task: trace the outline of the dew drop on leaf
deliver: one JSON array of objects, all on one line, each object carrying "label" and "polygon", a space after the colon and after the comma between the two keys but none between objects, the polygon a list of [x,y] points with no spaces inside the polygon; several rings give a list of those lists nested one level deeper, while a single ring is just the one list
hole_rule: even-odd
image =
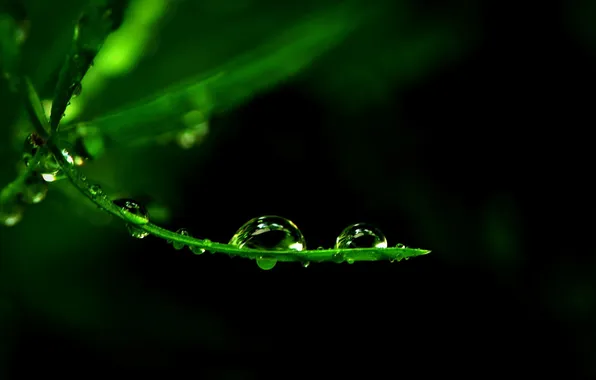
[{"label": "dew drop on leaf", "polygon": [[366,223],[357,223],[349,226],[344,229],[337,238],[335,246],[336,249],[349,248],[387,248],[387,241],[385,236],[378,228]]},{"label": "dew drop on leaf", "polygon": [[197,255],[199,255],[203,254],[206,250],[203,248],[195,246],[191,246],[189,247],[191,251],[191,252]]},{"label": "dew drop on leaf", "polygon": [[149,233],[136,225],[132,224],[127,224],[126,226],[131,236],[138,239],[142,239],[148,236],[150,234]]},{"label": "dew drop on leaf", "polygon": [[399,242],[396,246],[396,248],[400,248],[401,249],[406,248],[406,246],[404,244],[400,243]]},{"label": "dew drop on leaf", "polygon": [[256,261],[257,265],[263,270],[269,270],[275,267],[277,260],[274,258],[262,256],[256,259]]},{"label": "dew drop on leaf", "polygon": [[4,204],[0,204],[0,224],[1,224],[7,227],[11,227],[15,225],[20,222],[23,216],[24,210],[22,206],[17,203],[8,203]]},{"label": "dew drop on leaf", "polygon": [[36,174],[33,174],[26,179],[24,185],[23,191],[20,195],[20,199],[25,203],[31,204],[35,204],[39,203],[44,200],[47,194],[48,190],[48,186],[41,176]]},{"label": "dew drop on leaf", "polygon": [[[290,250],[299,251],[306,249],[306,243],[303,235],[296,225],[288,219],[277,216],[261,216],[250,220],[240,227],[230,240],[228,244],[243,248],[254,249],[266,251],[286,251]],[[256,259],[258,267],[265,270],[271,269],[276,265],[277,259],[271,257],[261,256]]]},{"label": "dew drop on leaf", "polygon": [[89,191],[92,196],[97,197],[102,195],[103,193],[103,191],[100,185],[94,184],[89,187]]},{"label": "dew drop on leaf", "polygon": [[[175,241],[171,241],[171,245],[172,244],[174,249],[179,250],[183,249],[185,245],[186,244]],[[176,233],[183,236],[190,236],[189,232],[185,229],[183,228],[181,228],[177,230]]]},{"label": "dew drop on leaf", "polygon": [[116,206],[120,207],[120,212],[122,216],[124,216],[127,221],[134,224],[141,225],[149,223],[149,215],[145,207],[141,205],[137,202],[131,199],[122,198],[124,199],[119,199],[112,201]]}]

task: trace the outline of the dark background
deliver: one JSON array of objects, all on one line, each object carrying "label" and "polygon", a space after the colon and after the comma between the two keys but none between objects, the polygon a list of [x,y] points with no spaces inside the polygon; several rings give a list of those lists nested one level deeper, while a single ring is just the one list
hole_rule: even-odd
[{"label": "dark background", "polygon": [[[120,221],[105,219],[65,183],[51,184],[47,201],[29,208],[18,226],[0,229],[0,323],[3,378],[22,378],[42,370],[51,375],[144,374],[222,378],[289,376],[302,370],[313,376],[312,365],[331,366],[336,376],[362,365],[392,377],[414,374],[473,373],[478,376],[504,371],[509,374],[596,376],[596,316],[592,140],[594,89],[596,85],[596,6],[585,0],[530,8],[493,1],[444,1],[367,3],[382,11],[299,74],[229,110],[210,116],[209,133],[199,146],[184,151],[173,143],[132,147],[114,144],[85,170],[115,196],[123,195],[158,203],[170,211],[160,224],[171,229],[186,227],[196,236],[226,243],[237,228],[254,216],[273,214],[288,217],[300,227],[310,248],[330,246],[343,227],[363,220],[384,230],[390,243],[432,249],[431,255],[397,263],[318,264],[303,268],[298,264],[280,263],[271,271],[263,271],[248,260],[174,250],[158,238],[131,239]],[[265,2],[225,3],[184,1],[172,5],[155,48],[129,74],[107,81],[80,120],[97,116],[207,69],[260,41],[237,42],[225,21],[232,17],[238,35],[261,23],[264,38],[289,24],[294,10]],[[42,94],[51,96],[53,83],[41,73],[56,71],[68,41],[69,25],[78,13],[78,3],[66,8],[30,0],[27,5],[33,29],[24,49],[27,65]],[[10,123],[2,123],[2,184],[11,181],[19,154],[16,100],[3,88],[3,111]],[[332,2],[310,2],[295,12],[302,14],[329,7]],[[198,9],[205,15],[205,23],[196,22]]]}]

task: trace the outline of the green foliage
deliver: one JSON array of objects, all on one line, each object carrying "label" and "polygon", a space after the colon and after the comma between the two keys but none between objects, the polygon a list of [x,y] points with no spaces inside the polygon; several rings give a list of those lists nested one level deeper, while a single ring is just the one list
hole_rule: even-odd
[{"label": "green foliage", "polygon": [[[17,92],[22,95],[34,132],[27,136],[28,147],[24,153],[24,168],[18,178],[3,189],[0,199],[4,225],[15,225],[22,214],[20,202],[39,203],[48,191],[38,179],[50,183],[65,178],[82,194],[106,212],[124,221],[131,235],[137,239],[151,235],[165,239],[179,249],[187,245],[195,255],[207,251],[256,260],[262,269],[272,269],[277,261],[300,262],[305,266],[312,262],[346,262],[387,260],[395,261],[426,254],[431,251],[406,247],[402,244],[387,248],[385,237],[373,227],[357,227],[345,229],[334,248],[308,250],[300,232],[292,222],[278,217],[265,217],[248,221],[228,244],[194,238],[185,230],[171,231],[155,225],[144,206],[131,199],[112,200],[99,185],[91,183],[78,167],[99,154],[103,149],[103,138],[123,144],[135,144],[155,141],[156,137],[174,133],[189,126],[165,122],[173,117],[198,111],[200,119],[232,108],[304,69],[316,58],[337,44],[369,17],[369,13],[351,5],[334,6],[307,16],[260,46],[192,80],[108,115],[91,120],[82,120],[70,125],[61,122],[71,101],[81,93],[85,76],[108,37],[121,26],[125,9],[122,2],[107,0],[92,2],[83,10],[75,25],[71,45],[62,64],[54,92],[48,121],[37,91],[28,76],[17,71],[18,40],[15,36],[16,20],[8,15],[0,24],[8,31],[1,47],[5,53],[2,68],[6,78],[13,82]],[[254,243],[264,235],[278,235],[282,236],[273,243]]]}]

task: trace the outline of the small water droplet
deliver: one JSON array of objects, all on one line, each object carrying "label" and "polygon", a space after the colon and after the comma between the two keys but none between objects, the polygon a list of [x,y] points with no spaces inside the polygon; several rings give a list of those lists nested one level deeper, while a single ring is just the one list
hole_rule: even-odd
[{"label": "small water droplet", "polygon": [[[172,246],[173,244],[174,249],[179,250],[183,249],[185,245],[185,244],[180,242],[174,241],[172,241]],[[185,229],[183,228],[181,228],[177,230],[176,233],[183,236],[190,236],[189,232]]]},{"label": "small water droplet", "polygon": [[310,261],[303,261],[302,264],[303,267],[305,268],[309,267],[310,263]]},{"label": "small water droplet", "polygon": [[61,169],[55,169],[57,170],[46,171],[42,173],[41,174],[42,179],[47,182],[53,182],[66,178],[64,174]]},{"label": "small water droplet", "polygon": [[131,236],[138,239],[142,239],[148,236],[150,234],[149,233],[141,228],[137,225],[133,224],[126,224],[126,226]]},{"label": "small water droplet", "polygon": [[1,224],[7,227],[11,227],[15,225],[20,222],[23,216],[24,212],[24,208],[20,205],[16,203],[8,203],[0,205],[0,224]]},{"label": "small water droplet", "polygon": [[347,258],[346,261],[348,264],[353,264],[355,263],[355,259],[350,257],[351,258]]},{"label": "small water droplet", "polygon": [[358,224],[353,224],[345,228],[337,238],[335,246],[336,249],[347,248],[387,248],[387,241],[385,235],[377,228],[369,224],[363,223],[356,223]]},{"label": "small water droplet", "polygon": [[324,250],[325,248],[321,246],[320,246],[316,249],[319,250]]},{"label": "small water droplet", "polygon": [[120,207],[120,212],[130,223],[141,225],[149,223],[149,215],[145,207],[141,205],[134,200],[125,198],[123,199],[119,199],[112,201],[116,206]]},{"label": "small water droplet", "polygon": [[344,261],[344,255],[341,253],[337,252],[333,254],[332,259],[335,263],[340,263]]},{"label": "small water droplet", "polygon": [[23,191],[20,195],[20,199],[25,203],[31,204],[35,204],[39,203],[44,200],[47,194],[48,190],[48,186],[41,176],[36,174],[33,174],[27,178],[25,182]]},{"label": "small water droplet", "polygon": [[274,258],[264,256],[260,256],[260,257],[256,259],[256,262],[259,267],[263,270],[269,270],[275,267],[277,260]]},{"label": "small water droplet", "polygon": [[[243,224],[230,240],[228,244],[243,248],[273,251],[284,251],[288,250],[301,251],[306,249],[306,242],[301,232],[295,224],[289,220],[282,217],[270,215],[254,218]],[[256,259],[258,266],[262,269],[271,269],[275,266],[276,258],[262,256]]]},{"label": "small water droplet", "polygon": [[33,157],[46,142],[36,133],[32,133],[27,135],[24,141],[23,148],[23,161],[27,167],[32,163],[30,162]]},{"label": "small water droplet", "polygon": [[201,254],[205,253],[205,249],[197,246],[191,246],[189,247],[191,251],[191,252],[197,255],[201,255]]},{"label": "small water droplet", "polygon": [[96,184],[94,184],[89,187],[89,191],[91,195],[95,197],[99,196],[103,194],[103,191],[100,185]]},{"label": "small water droplet", "polygon": [[401,249],[406,248],[406,246],[404,244],[400,243],[399,242],[396,246],[396,248],[400,248]]}]

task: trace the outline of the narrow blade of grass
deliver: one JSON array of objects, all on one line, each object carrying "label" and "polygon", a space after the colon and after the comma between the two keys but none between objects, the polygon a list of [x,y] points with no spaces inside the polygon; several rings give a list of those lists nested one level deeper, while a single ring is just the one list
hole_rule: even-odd
[{"label": "narrow blade of grass", "polygon": [[81,91],[80,82],[92,64],[95,57],[101,48],[107,36],[121,25],[126,1],[108,0],[92,2],[84,11],[75,26],[71,50],[67,55],[60,71],[58,82],[55,89],[51,110],[50,125],[53,131],[57,130],[58,126],[70,99]]}]

